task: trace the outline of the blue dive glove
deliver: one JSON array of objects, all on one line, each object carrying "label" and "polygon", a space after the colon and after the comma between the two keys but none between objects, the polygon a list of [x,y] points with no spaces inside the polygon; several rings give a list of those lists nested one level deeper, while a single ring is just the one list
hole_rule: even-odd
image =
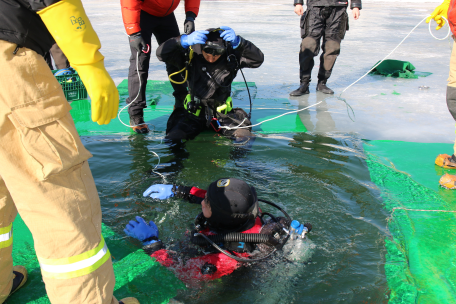
[{"label": "blue dive glove", "polygon": [[136,216],[136,221],[134,220],[130,221],[126,226],[124,232],[129,236],[137,239],[143,242],[144,246],[158,241],[159,233],[158,229],[155,223],[151,220],[148,225],[142,217]]},{"label": "blue dive glove", "polygon": [[232,47],[235,48],[239,45],[240,39],[235,33],[235,31],[229,27],[225,26],[222,26],[219,28],[224,30],[220,35],[221,38],[226,41],[231,43]]},{"label": "blue dive glove", "polygon": [[182,35],[181,38],[181,45],[186,49],[190,46],[197,44],[205,44],[207,37],[206,35],[210,33],[207,31],[194,31],[194,32],[188,35]]},{"label": "blue dive glove", "polygon": [[157,184],[149,187],[143,194],[144,197],[150,196],[152,198],[162,199],[166,199],[174,196],[174,192],[172,190],[174,185]]}]

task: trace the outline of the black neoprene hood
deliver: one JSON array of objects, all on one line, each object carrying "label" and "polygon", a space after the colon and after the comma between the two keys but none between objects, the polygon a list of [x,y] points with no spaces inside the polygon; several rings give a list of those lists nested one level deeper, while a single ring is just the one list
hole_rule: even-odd
[{"label": "black neoprene hood", "polygon": [[235,178],[222,178],[210,184],[207,193],[207,198],[211,208],[212,214],[208,221],[211,227],[217,229],[225,231],[243,231],[252,227],[258,214],[258,200],[255,188],[251,187],[245,182]]}]

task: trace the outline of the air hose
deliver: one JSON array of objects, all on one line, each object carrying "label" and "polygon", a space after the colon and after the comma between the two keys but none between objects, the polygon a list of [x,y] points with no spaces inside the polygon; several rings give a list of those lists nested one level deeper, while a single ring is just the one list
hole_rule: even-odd
[{"label": "air hose", "polygon": [[[215,243],[232,242],[256,243],[270,243],[275,245],[279,242],[270,235],[266,234],[246,233],[235,232],[231,232],[231,233],[212,235],[207,236],[211,241]],[[212,244],[205,239],[206,238],[196,237],[192,236],[190,240],[193,244],[198,245],[205,245]]]},{"label": "air hose", "polygon": [[[278,247],[282,247],[288,240],[290,236],[289,232],[290,228],[291,221],[292,221],[290,217],[281,207],[274,203],[261,199],[257,199],[260,201],[270,205],[278,209],[285,215],[288,220],[288,227],[279,222],[274,220],[281,225],[283,230],[286,232],[287,236],[281,244],[270,235],[260,234],[228,233],[219,235],[207,236],[201,233],[194,233],[191,238],[191,242],[198,245],[205,245],[208,243],[225,255],[237,261],[242,262],[254,262],[263,260],[267,258],[277,251]],[[225,241],[245,242],[260,243],[265,243],[269,242],[277,245],[270,253],[263,257],[255,259],[251,259],[241,258],[229,253],[216,244],[224,242]],[[197,237],[199,237],[205,238],[203,239]]]},{"label": "air hose", "polygon": [[[170,82],[177,84],[182,84],[186,82],[187,81],[188,73],[188,67],[190,64],[193,57],[193,50],[190,45],[189,50],[189,60],[186,64],[184,68],[180,70],[169,75],[169,78]],[[171,77],[184,71],[185,71],[185,76],[184,80],[180,82],[176,81],[174,81]]]},{"label": "air hose", "polygon": [[270,252],[270,253],[263,257],[255,259],[251,259],[241,258],[231,254],[221,248],[210,239],[209,238],[209,237],[203,234],[199,233],[195,233],[194,236],[200,236],[204,238],[214,247],[222,253],[231,258],[237,261],[242,262],[254,262],[262,260],[267,258],[277,251],[277,248],[276,248]]}]

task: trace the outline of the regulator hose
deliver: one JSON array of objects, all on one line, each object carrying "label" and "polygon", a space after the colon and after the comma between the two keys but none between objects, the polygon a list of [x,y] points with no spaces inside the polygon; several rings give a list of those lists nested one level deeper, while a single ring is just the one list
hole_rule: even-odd
[{"label": "regulator hose", "polygon": [[214,247],[222,253],[231,258],[237,261],[242,262],[254,262],[262,260],[267,258],[277,251],[277,249],[276,248],[270,252],[270,253],[263,257],[255,259],[251,259],[241,258],[231,254],[221,248],[210,239],[209,238],[209,237],[203,234],[199,233],[195,233],[194,236],[200,236],[204,238]]},{"label": "regulator hose", "polygon": [[191,242],[196,245],[211,245],[212,243],[207,240],[208,238],[214,243],[234,242],[255,243],[269,243],[275,246],[279,242],[270,235],[267,234],[249,233],[231,232],[233,233],[210,235],[205,238],[200,237],[192,235],[190,239]]}]

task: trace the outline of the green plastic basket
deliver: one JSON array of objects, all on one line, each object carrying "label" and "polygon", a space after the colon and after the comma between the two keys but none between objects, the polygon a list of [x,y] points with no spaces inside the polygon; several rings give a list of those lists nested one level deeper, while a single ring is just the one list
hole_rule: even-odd
[{"label": "green plastic basket", "polygon": [[[83,99],[87,99],[88,94],[86,89],[84,85],[77,72],[75,70],[73,74],[62,75],[60,76],[55,76],[57,80],[61,85],[64,92],[65,96],[68,101]],[[52,70],[53,74],[59,70]]]}]

